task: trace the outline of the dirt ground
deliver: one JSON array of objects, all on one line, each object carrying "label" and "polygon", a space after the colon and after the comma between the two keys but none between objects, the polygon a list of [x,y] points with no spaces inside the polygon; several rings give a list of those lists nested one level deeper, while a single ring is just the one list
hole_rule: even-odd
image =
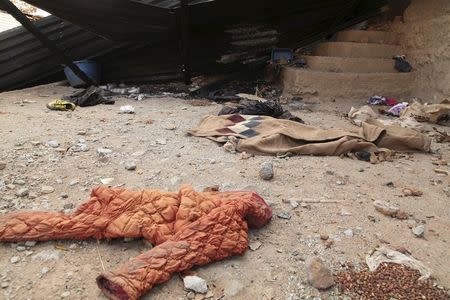
[{"label": "dirt ground", "polygon": [[[0,214],[20,209],[35,210],[70,211],[89,197],[90,189],[100,184],[101,178],[114,178],[113,184],[132,189],[158,189],[177,190],[181,183],[189,183],[198,189],[218,184],[222,190],[255,190],[273,206],[274,218],[265,228],[251,232],[251,242],[259,241],[262,247],[245,255],[195,269],[196,273],[207,281],[215,299],[342,299],[336,289],[322,293],[309,286],[306,279],[305,260],[312,255],[320,256],[334,272],[339,272],[347,261],[362,266],[366,255],[377,246],[385,244],[392,248],[402,246],[431,268],[438,284],[450,289],[450,233],[449,178],[434,172],[437,154],[418,154],[375,165],[340,157],[293,157],[289,158],[257,157],[239,161],[239,156],[225,152],[220,146],[211,141],[186,135],[187,130],[197,125],[203,116],[219,112],[221,105],[193,106],[186,100],[168,98],[137,101],[122,98],[115,105],[78,108],[73,112],[48,111],[44,104],[72,91],[67,87],[49,85],[25,90],[0,94],[0,161],[6,162],[6,168],[0,171],[0,178],[6,186],[0,190]],[[142,240],[127,242],[120,240],[110,241],[79,241],[47,242],[28,247],[15,244],[0,243],[0,299],[105,299],[95,284],[95,278],[102,270],[102,263],[109,270],[145,251],[147,247]],[[290,110],[311,125],[327,128],[355,129],[342,115],[353,105],[360,106],[365,103],[346,103],[338,100],[334,103],[309,103],[310,110],[298,110],[299,105],[291,105]],[[174,276],[170,281],[155,288],[142,299],[188,299],[179,276]],[[373,200],[382,200],[398,205],[413,217],[409,220],[402,221],[384,216],[374,210]],[[275,179],[269,182],[260,179],[258,173],[261,163],[271,160],[275,167]],[[294,210],[289,203],[293,198],[299,202],[313,200],[336,200],[337,203],[302,205]],[[420,197],[401,197],[403,187],[417,187],[425,193]],[[442,154],[445,161],[450,159],[449,144],[433,144],[433,151]],[[425,238],[416,238],[409,227],[421,223],[426,225]],[[98,158],[97,151],[100,146],[114,150],[108,162]],[[136,115],[118,114],[120,105],[132,104],[136,110]],[[89,149],[85,152],[65,151],[80,142],[84,140]],[[334,242],[328,250],[320,238],[321,234],[329,235]],[[126,171],[124,162],[135,159],[137,171]],[[17,197],[15,193],[24,188],[29,189],[29,197]],[[49,194],[41,194],[41,186],[51,186],[56,190]],[[47,141],[59,141],[59,148],[48,147]],[[292,215],[289,221],[276,216],[284,212]],[[345,235],[349,228],[354,236]]]}]

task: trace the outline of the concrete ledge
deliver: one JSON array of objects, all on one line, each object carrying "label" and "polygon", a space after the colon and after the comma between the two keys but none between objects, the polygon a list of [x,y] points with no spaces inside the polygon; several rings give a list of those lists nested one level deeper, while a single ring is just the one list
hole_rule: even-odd
[{"label": "concrete ledge", "polygon": [[411,84],[413,81],[414,73],[340,73],[316,71],[290,67],[285,67],[282,72],[282,81],[285,93],[296,96],[324,98],[331,99],[358,99],[364,102],[374,95],[382,95],[401,99],[401,98],[411,96]]},{"label": "concrete ledge", "polygon": [[330,72],[339,72],[362,73],[399,73],[394,67],[395,61],[392,59],[370,58],[357,58],[337,57],[315,56],[304,56],[304,58],[307,62],[307,68],[311,70]]},{"label": "concrete ledge", "polygon": [[402,50],[400,46],[379,44],[367,44],[347,42],[326,42],[318,45],[314,53],[315,56],[347,57],[360,58],[384,58],[391,59],[394,55],[402,54]]},{"label": "concrete ledge", "polygon": [[348,30],[346,31],[342,31],[336,34],[336,41],[341,42],[369,43],[382,44],[399,45],[400,43],[398,33],[379,31],[375,31],[353,30]]}]

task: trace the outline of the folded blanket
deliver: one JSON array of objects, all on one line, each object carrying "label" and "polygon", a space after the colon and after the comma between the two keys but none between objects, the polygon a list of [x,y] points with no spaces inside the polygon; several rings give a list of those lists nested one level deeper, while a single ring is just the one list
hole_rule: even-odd
[{"label": "folded blanket", "polygon": [[16,212],[0,216],[0,241],[14,242],[31,240],[42,241],[66,239],[110,238],[132,238],[143,237],[157,246],[143,254],[130,260],[114,271],[101,274],[97,279],[97,284],[108,298],[116,300],[138,299],[155,285],[168,281],[173,273],[185,271],[195,266],[203,265],[235,255],[242,255],[248,247],[248,227],[259,228],[267,224],[272,216],[272,210],[258,194],[247,192],[195,192],[192,188],[185,186],[177,193],[172,193],[154,190],[135,192],[123,189],[97,188],[92,191],[90,200],[83,204],[71,215],[48,212]]},{"label": "folded blanket", "polygon": [[261,116],[228,115],[224,116],[209,116],[203,119],[198,127],[188,131],[192,136],[206,137],[218,142],[226,143],[231,136],[239,139],[235,146],[238,151],[264,155],[275,155],[281,153],[289,153],[307,155],[320,155],[337,156],[348,153],[361,151],[374,152],[382,150],[403,151],[401,152],[416,151],[430,152],[431,139],[423,134],[412,130],[395,126],[386,126],[376,121],[364,122],[357,132],[352,132],[336,129],[325,130],[286,120],[275,119],[271,117]]}]

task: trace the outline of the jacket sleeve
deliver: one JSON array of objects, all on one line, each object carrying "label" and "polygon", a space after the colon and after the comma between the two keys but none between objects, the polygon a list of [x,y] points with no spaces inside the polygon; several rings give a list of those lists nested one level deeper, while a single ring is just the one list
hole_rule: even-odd
[{"label": "jacket sleeve", "polygon": [[227,205],[227,207],[221,207],[214,210],[209,214],[202,217],[193,223],[185,227],[170,240],[131,260],[114,271],[101,274],[96,280],[99,287],[109,299],[119,300],[128,299],[137,299],[148,291],[155,285],[168,281],[173,273],[184,271],[196,266],[203,265],[235,255],[242,255],[248,247],[247,222],[243,219],[238,207],[233,205]]}]

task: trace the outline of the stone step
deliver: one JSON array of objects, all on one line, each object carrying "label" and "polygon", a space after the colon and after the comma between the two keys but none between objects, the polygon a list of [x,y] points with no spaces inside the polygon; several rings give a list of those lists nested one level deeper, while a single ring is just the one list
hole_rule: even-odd
[{"label": "stone step", "polygon": [[399,36],[397,33],[382,31],[375,31],[353,30],[347,30],[345,31],[341,31],[336,34],[336,41],[341,42],[369,43],[382,44],[399,45]]},{"label": "stone step", "polygon": [[398,54],[402,54],[402,49],[400,46],[380,44],[365,44],[349,42],[326,42],[318,45],[314,53],[315,56],[347,57],[362,58],[385,58],[389,59]]},{"label": "stone step", "polygon": [[397,73],[398,71],[394,68],[395,62],[393,59],[371,58],[357,58],[339,57],[317,56],[304,56],[303,58],[306,60],[308,69],[313,70],[331,72],[339,72],[362,73]]},{"label": "stone step", "polygon": [[411,83],[413,80],[414,73],[341,73],[317,71],[299,68],[289,67],[285,67],[282,73],[282,81],[284,88],[284,93],[305,98],[333,99],[338,100],[340,99],[365,101],[374,95],[382,95],[400,99],[411,96]]}]

